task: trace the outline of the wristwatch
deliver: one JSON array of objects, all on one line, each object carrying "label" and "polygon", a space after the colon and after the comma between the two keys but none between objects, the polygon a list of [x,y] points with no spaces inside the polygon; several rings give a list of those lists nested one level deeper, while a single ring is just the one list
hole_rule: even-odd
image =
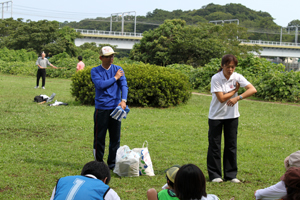
[{"label": "wristwatch", "polygon": [[122,102],[123,100],[126,104],[127,100],[126,99],[122,99]]},{"label": "wristwatch", "polygon": [[240,95],[239,97],[241,101],[243,99],[244,98]]}]

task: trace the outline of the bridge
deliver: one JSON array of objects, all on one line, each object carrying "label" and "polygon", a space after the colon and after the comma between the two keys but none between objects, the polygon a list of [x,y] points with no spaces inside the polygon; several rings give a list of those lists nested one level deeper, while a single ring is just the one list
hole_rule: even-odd
[{"label": "bridge", "polygon": [[[109,31],[92,30],[78,29],[74,29],[78,32],[84,37],[80,38],[75,38],[75,46],[79,46],[87,42],[89,43],[94,42],[98,45],[99,44],[106,44],[117,45],[119,49],[128,49],[128,50],[132,49],[134,44],[139,42],[142,38],[142,33],[123,32]],[[300,58],[300,43],[282,42],[267,41],[255,40],[240,40],[242,45],[257,45],[262,47],[263,49],[261,52],[260,56],[267,57],[285,57]]]},{"label": "bridge", "polygon": [[75,46],[79,46],[87,42],[89,43],[94,42],[98,45],[99,44],[108,44],[115,45],[119,46],[116,48],[121,49],[128,49],[128,50],[132,49],[135,43],[139,43],[142,38],[142,33],[123,32],[109,31],[91,30],[79,29],[75,29],[77,33],[78,31],[84,37],[80,38],[76,38],[75,41]]}]

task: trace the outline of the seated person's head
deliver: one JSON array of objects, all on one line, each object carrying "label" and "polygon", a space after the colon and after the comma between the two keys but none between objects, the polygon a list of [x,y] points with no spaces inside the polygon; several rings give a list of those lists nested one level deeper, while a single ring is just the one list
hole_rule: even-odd
[{"label": "seated person's head", "polygon": [[186,164],[188,165],[183,165],[178,171],[175,178],[174,186],[175,192],[177,196],[180,200],[187,199],[201,199],[203,195],[205,197],[207,196],[206,189],[206,181],[204,175],[200,169],[196,165],[192,164]]},{"label": "seated person's head", "polygon": [[181,166],[175,165],[170,168],[166,170],[166,175],[168,186],[173,189],[174,187],[174,183],[175,177],[180,167]]},{"label": "seated person's head", "polygon": [[291,154],[287,157],[285,159],[284,164],[287,171],[290,167],[300,167],[300,151],[297,151]]},{"label": "seated person's head", "polygon": [[300,199],[300,168],[298,167],[292,167],[287,170],[283,177],[281,177],[285,184],[287,192],[287,195],[282,199],[286,200],[289,200]]},{"label": "seated person's head", "polygon": [[94,175],[97,179],[101,180],[106,184],[108,184],[109,183],[111,178],[110,173],[110,171],[108,167],[104,162],[92,161],[84,165],[84,166],[81,172],[81,175],[84,176],[88,174]]}]

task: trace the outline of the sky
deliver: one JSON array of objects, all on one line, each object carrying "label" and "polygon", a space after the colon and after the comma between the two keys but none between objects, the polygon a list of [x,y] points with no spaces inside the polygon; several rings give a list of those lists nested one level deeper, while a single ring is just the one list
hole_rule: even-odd
[{"label": "sky", "polygon": [[[224,0],[186,0],[182,1],[176,0],[121,0],[114,0],[110,1],[98,0],[51,0],[14,0],[10,1],[6,0],[0,0],[0,7],[1,17],[7,18],[11,17],[11,4],[12,6],[12,15],[13,19],[22,18],[25,20],[29,19],[33,21],[36,21],[45,19],[50,21],[55,20],[60,22],[69,21],[79,21],[86,18],[109,17],[114,13],[120,13],[132,11],[135,11],[137,16],[146,16],[147,12],[152,12],[156,9],[171,11],[180,9],[184,11],[198,9],[210,3],[222,5],[233,3],[239,3],[253,10],[267,12],[275,19],[274,22],[278,25],[285,27],[287,26],[289,22],[295,19],[300,19],[300,0],[242,0],[236,1],[232,0],[228,1]],[[7,3],[1,4],[3,2],[9,2]]]}]

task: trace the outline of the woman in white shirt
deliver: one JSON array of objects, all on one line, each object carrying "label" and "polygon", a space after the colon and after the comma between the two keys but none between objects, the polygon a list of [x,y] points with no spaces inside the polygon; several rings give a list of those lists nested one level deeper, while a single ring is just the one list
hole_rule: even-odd
[{"label": "woman in white shirt", "polygon": [[[208,134],[209,138],[209,144],[207,158],[207,166],[209,177],[212,182],[223,182],[221,168],[221,144],[222,130],[224,130],[224,137],[225,143],[224,147],[223,164],[224,180],[229,180],[232,182],[237,183],[241,182],[236,178],[237,172],[237,158],[236,160],[237,139],[238,119],[240,115],[238,109],[238,101],[248,97],[257,92],[254,86],[249,82],[240,74],[234,72],[238,62],[235,56],[229,54],[222,57],[221,66],[217,74],[214,75],[211,80],[211,87],[212,99],[209,112],[209,130]],[[247,90],[240,95],[237,94],[239,87],[243,87]]]}]

